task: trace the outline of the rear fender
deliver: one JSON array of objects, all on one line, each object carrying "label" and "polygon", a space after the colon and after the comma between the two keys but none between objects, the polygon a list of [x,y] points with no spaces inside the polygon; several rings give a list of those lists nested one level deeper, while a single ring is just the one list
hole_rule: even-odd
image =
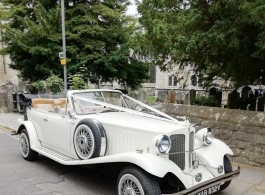
[{"label": "rear fender", "polygon": [[18,129],[17,132],[17,134],[20,134],[23,129],[26,129],[27,130],[30,142],[30,147],[32,148],[33,146],[37,147],[35,146],[39,146],[41,145],[39,140],[34,126],[32,122],[27,120],[28,121],[19,121],[21,124]]}]

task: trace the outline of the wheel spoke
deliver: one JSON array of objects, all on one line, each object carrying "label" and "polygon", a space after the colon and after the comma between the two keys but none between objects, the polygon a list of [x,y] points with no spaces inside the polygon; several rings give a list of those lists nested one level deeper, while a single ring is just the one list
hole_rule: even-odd
[{"label": "wheel spoke", "polygon": [[20,144],[21,152],[24,157],[27,157],[29,152],[29,142],[27,137],[23,132],[20,136]]},{"label": "wheel spoke", "polygon": [[119,182],[118,188],[119,190],[119,195],[129,195],[127,194],[134,195],[144,195],[144,191],[142,186],[138,179],[134,176],[130,174],[124,174],[126,175],[122,176]]}]

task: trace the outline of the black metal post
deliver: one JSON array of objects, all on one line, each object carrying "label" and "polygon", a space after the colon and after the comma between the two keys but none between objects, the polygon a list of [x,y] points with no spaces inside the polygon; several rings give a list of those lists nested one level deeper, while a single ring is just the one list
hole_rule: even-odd
[{"label": "black metal post", "polygon": [[13,103],[13,112],[18,112],[18,111],[17,102],[18,104],[17,99],[17,93],[15,92],[12,93]]}]

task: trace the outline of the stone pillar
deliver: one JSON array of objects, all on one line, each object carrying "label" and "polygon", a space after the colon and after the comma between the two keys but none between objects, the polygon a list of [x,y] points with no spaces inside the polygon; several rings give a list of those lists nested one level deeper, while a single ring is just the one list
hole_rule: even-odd
[{"label": "stone pillar", "polygon": [[142,102],[145,102],[146,100],[147,95],[145,91],[140,91],[138,94],[138,100]]},{"label": "stone pillar", "polygon": [[0,112],[8,112],[7,99],[7,89],[6,85],[2,85],[1,87],[0,85]]},{"label": "stone pillar", "polygon": [[169,103],[175,103],[176,99],[176,94],[175,90],[171,89],[173,90],[170,90],[169,95]]},{"label": "stone pillar", "polygon": [[264,112],[264,97],[260,96],[262,97],[258,97],[256,100],[256,111],[260,111]]},{"label": "stone pillar", "polygon": [[234,90],[228,94],[228,99],[227,108],[232,109],[236,109],[238,108],[237,104],[238,104],[239,95],[241,95],[235,90]]},{"label": "stone pillar", "polygon": [[218,103],[218,106],[221,106],[222,100],[222,93],[223,92],[220,91],[216,92],[216,96],[215,97]]},{"label": "stone pillar", "polygon": [[189,91],[189,94],[188,105],[191,105],[192,101],[196,98],[196,90],[192,89]]},{"label": "stone pillar", "polygon": [[8,111],[10,111],[10,113],[13,109],[13,99],[14,85],[13,83],[9,81],[5,86],[6,86],[7,94],[7,103]]},{"label": "stone pillar", "polygon": [[0,114],[2,112],[6,112],[6,90],[1,87],[3,86],[0,86]]},{"label": "stone pillar", "polygon": [[259,91],[257,90],[254,91],[255,98],[258,98],[259,95]]}]

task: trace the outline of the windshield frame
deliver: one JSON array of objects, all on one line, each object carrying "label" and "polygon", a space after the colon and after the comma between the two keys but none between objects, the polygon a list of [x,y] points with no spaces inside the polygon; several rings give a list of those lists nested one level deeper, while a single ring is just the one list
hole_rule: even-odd
[{"label": "windshield frame", "polygon": [[[119,91],[117,90],[99,89],[96,89],[92,90],[86,90],[70,91],[69,95],[70,97],[73,111],[78,115],[84,115],[97,114],[101,112],[94,112],[83,114],[78,114],[74,108],[73,99],[74,96],[81,93],[94,92],[116,92],[120,94],[123,100],[127,106],[127,108],[122,107],[100,101],[89,99],[85,98],[77,97],[78,98],[85,101],[107,107],[120,111],[129,113],[136,114],[142,116],[148,117],[171,122],[176,123],[180,123],[180,121],[156,109],[149,106],[144,103],[137,100],[129,96],[125,95]],[[128,105],[126,100],[127,98],[131,99],[131,100],[140,105],[144,106],[144,107],[157,113],[160,115],[164,116],[165,118],[157,116],[154,116],[154,115],[141,112],[131,109]]]},{"label": "windshield frame", "polygon": [[[100,93],[104,101],[100,101],[87,98],[84,97],[85,101],[87,101],[87,102],[97,104],[102,106],[101,103],[102,103],[119,107],[124,108],[124,107],[109,103],[107,102],[103,93],[104,92],[115,93],[119,94],[122,102],[122,104],[126,106],[125,108],[128,108],[129,110],[129,107],[126,101],[125,102],[124,93],[123,95],[120,91],[114,90],[89,90],[91,91],[85,90],[87,91],[80,91],[76,92],[71,95],[71,100],[72,108],[78,116],[79,115],[88,115],[98,113],[97,111],[94,111],[81,114],[76,111],[80,111],[76,108],[75,109],[74,96],[78,99],[84,99],[81,97],[76,96],[77,95],[79,94],[92,93]],[[110,107],[112,106],[103,106],[107,108],[107,107],[112,108]],[[119,109],[111,108],[114,109],[119,111]],[[98,102],[97,103],[93,102],[94,101]],[[91,99],[93,101],[92,102],[90,101]],[[80,109],[82,109],[81,107]]]}]

